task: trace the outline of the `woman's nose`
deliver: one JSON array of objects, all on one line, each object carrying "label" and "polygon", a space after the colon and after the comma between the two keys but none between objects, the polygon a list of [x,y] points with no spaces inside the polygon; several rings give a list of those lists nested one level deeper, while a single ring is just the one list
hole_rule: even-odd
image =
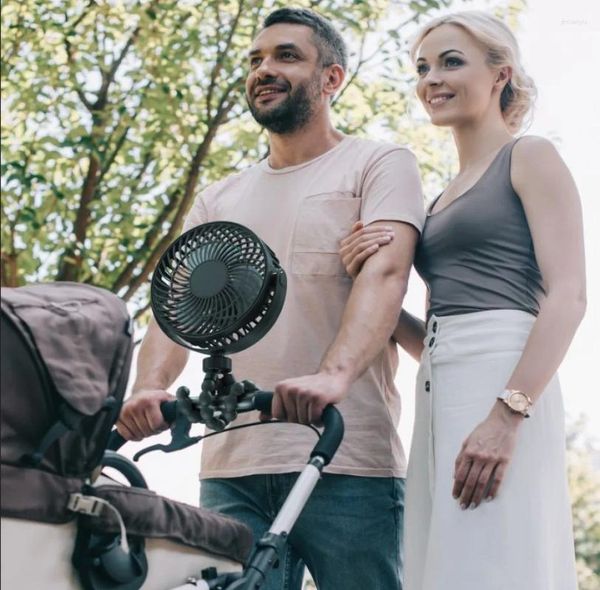
[{"label": "woman's nose", "polygon": [[434,86],[441,84],[442,80],[440,75],[439,70],[435,69],[436,68],[432,68],[427,71],[423,79],[426,84]]}]

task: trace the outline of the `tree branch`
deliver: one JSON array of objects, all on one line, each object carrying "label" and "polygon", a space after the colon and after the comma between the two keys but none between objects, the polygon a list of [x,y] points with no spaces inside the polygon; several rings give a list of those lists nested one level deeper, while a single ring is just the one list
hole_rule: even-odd
[{"label": "tree branch", "polygon": [[155,247],[157,238],[164,222],[168,219],[175,209],[179,200],[180,189],[176,189],[169,197],[167,202],[146,234],[142,246],[138,248],[136,253],[117,278],[113,284],[112,291],[117,293],[128,284],[134,275],[136,269],[146,253]]},{"label": "tree branch", "polygon": [[151,304],[151,302],[149,298],[147,302],[147,303],[135,312],[133,317],[134,321],[136,321],[150,308]]},{"label": "tree branch", "polygon": [[80,272],[83,258],[81,250],[84,244],[89,223],[89,219],[90,215],[89,206],[94,196],[98,182],[100,165],[98,158],[95,154],[90,154],[88,164],[88,170],[83,184],[79,206],[74,224],[75,244],[67,249],[63,256],[61,266],[56,280],[63,281],[76,281]]},{"label": "tree branch", "polygon": [[211,110],[213,96],[217,80],[221,71],[224,57],[230,50],[234,35],[237,28],[244,4],[244,0],[240,0],[238,3],[238,9],[231,25],[225,46],[223,49],[218,51],[215,64],[212,70],[206,101],[207,113],[207,119],[212,116]]},{"label": "tree branch", "polygon": [[211,145],[221,124],[226,117],[229,110],[234,107],[235,101],[224,105],[222,100],[221,110],[214,118],[202,142],[196,151],[192,160],[186,180],[183,195],[170,228],[154,248],[148,257],[140,273],[129,282],[129,288],[123,296],[124,301],[128,301],[148,278],[166,249],[175,238],[180,229],[184,217],[187,213],[193,201],[202,163],[208,154]]}]

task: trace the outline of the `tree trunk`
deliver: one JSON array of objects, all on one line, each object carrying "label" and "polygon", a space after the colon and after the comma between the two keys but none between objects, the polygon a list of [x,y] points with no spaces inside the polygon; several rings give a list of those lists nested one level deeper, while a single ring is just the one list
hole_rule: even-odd
[{"label": "tree trunk", "polygon": [[82,190],[80,203],[74,225],[75,243],[65,251],[62,257],[61,264],[57,277],[57,281],[76,281],[80,278],[83,260],[83,249],[89,223],[89,206],[94,196],[98,184],[100,165],[98,158],[92,153],[89,158],[88,170]]}]

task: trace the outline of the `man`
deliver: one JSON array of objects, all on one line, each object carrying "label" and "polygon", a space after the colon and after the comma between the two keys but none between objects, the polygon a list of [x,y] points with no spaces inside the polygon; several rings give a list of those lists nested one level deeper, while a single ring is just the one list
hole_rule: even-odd
[{"label": "man", "polygon": [[[347,56],[343,40],[327,20],[305,9],[280,9],[269,15],[250,49],[246,94],[253,117],[269,131],[269,158],[208,188],[195,202],[184,228],[215,220],[239,221],[257,233],[277,254],[289,277],[285,308],[272,330],[255,346],[234,356],[235,375],[275,391],[272,416],[290,422],[317,423],[326,404],[338,404],[347,426],[344,441],[292,531],[279,567],[272,572],[266,587],[270,590],[301,589],[303,566],[307,565],[320,590],[393,590],[400,589],[404,454],[396,431],[401,404],[392,380],[397,366],[396,348],[390,337],[401,309],[416,243],[424,215],[419,178],[413,155],[401,147],[344,136],[331,125],[330,102],[344,81]],[[272,424],[223,434],[205,441],[202,460],[201,504],[247,522],[259,538],[266,531],[307,459],[316,438],[310,430],[294,424]],[[158,406],[185,365],[188,353],[167,339],[152,322],[141,348],[133,397],[124,406],[118,427],[123,436],[137,440],[165,428]],[[338,253],[339,243],[359,218],[366,224],[377,224],[391,236],[389,245],[367,261],[353,283],[345,273]],[[244,414],[237,423],[256,419]]]}]

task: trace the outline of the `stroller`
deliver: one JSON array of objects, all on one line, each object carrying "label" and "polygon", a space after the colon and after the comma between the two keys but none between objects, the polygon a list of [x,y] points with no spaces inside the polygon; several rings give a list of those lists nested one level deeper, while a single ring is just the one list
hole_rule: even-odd
[{"label": "stroller", "polygon": [[[230,518],[162,497],[148,490],[142,474],[132,462],[114,452],[124,441],[112,428],[118,416],[126,388],[132,351],[131,322],[122,301],[102,289],[73,283],[58,283],[2,290],[2,407],[1,470],[2,583],[6,589],[44,588],[50,590],[227,590],[260,588],[270,569],[277,566],[278,556],[323,470],[335,454],[343,435],[343,420],[335,407],[327,406],[322,419],[325,427],[305,467],[269,531],[253,546],[252,533],[246,526]],[[172,427],[172,442],[154,447],[169,452],[190,446],[204,437],[190,437],[191,423],[199,422],[216,431],[223,430],[241,412],[256,410],[270,413],[272,393],[259,391],[252,383],[233,379],[230,360],[223,353],[241,350],[261,337],[273,324],[281,308],[285,292],[285,276],[272,252],[245,227],[225,222],[201,226],[182,235],[162,258],[153,276],[152,301],[154,315],[164,332],[179,344],[210,354],[204,361],[205,378],[200,395],[195,399],[185,387],[177,390],[178,401],[163,403],[161,410]],[[253,304],[234,315],[229,308],[225,328],[233,321],[233,332],[197,323],[219,320],[218,310],[206,303],[230,288],[228,276],[243,280],[235,302],[248,298]],[[119,470],[132,485],[122,485],[101,473],[104,466]]]},{"label": "stroller", "polygon": [[[163,590],[176,586],[210,568],[232,572],[241,571],[253,545],[250,529],[231,519],[156,495],[148,489],[133,462],[105,451],[112,427],[118,415],[127,384],[132,352],[131,323],[124,305],[117,297],[101,289],[73,283],[58,283],[2,290],[1,339],[1,516],[2,551],[1,584],[8,590],[134,589]],[[106,464],[123,473],[133,486],[124,486],[99,473]]]}]

